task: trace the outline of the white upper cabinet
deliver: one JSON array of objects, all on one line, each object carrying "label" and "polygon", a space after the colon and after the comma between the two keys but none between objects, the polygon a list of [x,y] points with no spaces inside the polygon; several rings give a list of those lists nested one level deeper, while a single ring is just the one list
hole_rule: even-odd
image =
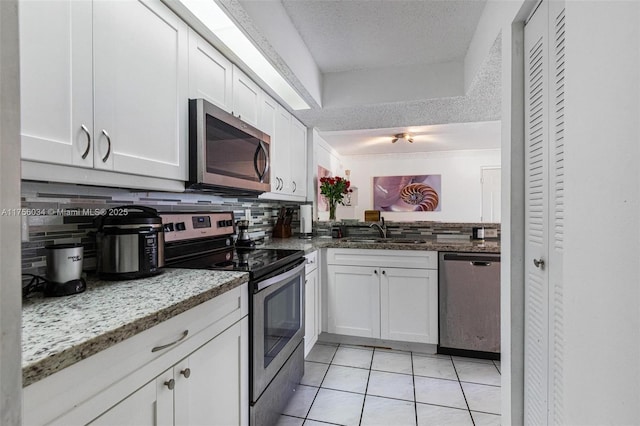
[{"label": "white upper cabinet", "polygon": [[233,68],[232,63],[205,40],[194,31],[189,28],[189,97],[193,99],[199,98],[203,98],[228,112],[232,111],[233,104],[232,89],[233,75],[232,77]]},{"label": "white upper cabinet", "polygon": [[21,138],[22,158],[28,160],[88,167],[93,167],[93,150],[92,33],[92,2],[77,1],[57,2],[35,1],[20,2],[20,64],[21,104]]},{"label": "white upper cabinet", "polygon": [[275,144],[273,152],[272,191],[277,193],[284,194],[290,193],[290,170],[289,166],[290,162],[290,130],[292,117],[288,111],[279,105],[277,106],[276,117]]},{"label": "white upper cabinet", "polygon": [[94,1],[94,30],[95,150],[94,163],[96,168],[176,179],[186,179],[187,98],[188,32],[187,25],[158,0],[142,1]]},{"label": "white upper cabinet", "polygon": [[271,135],[271,192],[260,196],[261,198],[304,201],[306,197],[306,183],[307,161],[306,153],[307,131],[306,127],[295,118],[283,107],[277,104],[265,94],[263,94],[262,113],[265,117],[270,117],[273,113],[273,105],[277,106],[275,113],[275,128],[272,134],[263,128],[261,129]]},{"label": "white upper cabinet", "polygon": [[291,169],[290,186],[292,195],[306,197],[307,187],[306,183],[307,175],[307,152],[306,148],[307,144],[307,128],[300,122],[292,116],[290,134],[290,154],[291,158],[290,165]]},{"label": "white upper cabinet", "polygon": [[235,65],[233,67],[233,104],[232,113],[244,121],[258,128],[261,104],[260,100],[262,91],[256,83],[255,83]]},{"label": "white upper cabinet", "polygon": [[[159,0],[130,1],[70,1],[50,2],[34,1],[20,1],[22,152],[22,159],[59,165],[81,167],[181,181],[186,178],[188,61],[188,27]],[[87,171],[74,173],[72,169],[60,169],[55,176],[63,181],[80,181],[98,184],[123,186],[121,175],[100,173],[92,175]],[[23,178],[40,179],[38,167],[23,168]]]}]

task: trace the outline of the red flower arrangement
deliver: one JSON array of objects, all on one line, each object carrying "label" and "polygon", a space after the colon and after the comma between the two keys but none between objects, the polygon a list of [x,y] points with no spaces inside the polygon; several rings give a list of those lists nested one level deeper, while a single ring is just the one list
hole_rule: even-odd
[{"label": "red flower arrangement", "polygon": [[344,195],[354,191],[350,187],[350,181],[337,176],[335,177],[321,177],[320,180],[321,185],[320,188],[321,195],[325,197],[329,205],[330,216],[330,220],[335,220],[335,211],[337,203],[343,204]]}]

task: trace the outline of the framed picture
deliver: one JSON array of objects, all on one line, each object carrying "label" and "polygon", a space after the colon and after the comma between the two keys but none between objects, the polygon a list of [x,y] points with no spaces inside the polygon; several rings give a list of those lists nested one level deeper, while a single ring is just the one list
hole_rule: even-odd
[{"label": "framed picture", "polygon": [[441,211],[441,175],[413,175],[409,176],[385,176],[373,178],[373,205],[374,210],[393,212],[409,212],[414,211],[418,212],[437,211]]}]

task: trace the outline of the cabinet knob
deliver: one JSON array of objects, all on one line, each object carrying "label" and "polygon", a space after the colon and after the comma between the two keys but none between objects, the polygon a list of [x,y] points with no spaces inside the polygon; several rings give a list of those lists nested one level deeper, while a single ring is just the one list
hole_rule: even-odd
[{"label": "cabinet knob", "polygon": [[544,269],[545,265],[545,263],[544,259],[533,259],[533,262],[534,266],[540,269]]},{"label": "cabinet knob", "polygon": [[170,379],[170,380],[164,382],[164,385],[168,387],[168,389],[173,390],[175,387],[175,381],[174,379]]},{"label": "cabinet knob", "polygon": [[384,269],[382,272],[383,275],[386,275],[386,271]]},{"label": "cabinet knob", "polygon": [[180,370],[180,374],[182,374],[185,378],[189,378],[191,373],[190,368],[187,368],[181,371]]},{"label": "cabinet knob", "polygon": [[376,270],[374,270],[374,274],[376,274],[377,276],[378,272],[377,270]]}]

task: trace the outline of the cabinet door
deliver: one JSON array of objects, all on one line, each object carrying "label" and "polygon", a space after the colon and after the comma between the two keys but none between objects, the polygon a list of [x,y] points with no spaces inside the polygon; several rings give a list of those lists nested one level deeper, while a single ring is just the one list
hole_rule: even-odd
[{"label": "cabinet door", "polygon": [[59,164],[93,167],[92,138],[93,129],[92,62],[92,6],[90,1],[20,1],[20,60],[21,106],[21,146],[23,159]]},{"label": "cabinet door", "polygon": [[292,115],[285,109],[279,105],[276,114],[275,143],[273,157],[273,171],[272,176],[275,176],[275,181],[272,182],[272,192],[287,194],[291,193],[291,189],[290,180],[291,172],[289,164],[291,160],[290,143],[290,131]]},{"label": "cabinet door", "polygon": [[173,425],[173,391],[169,389],[165,383],[173,378],[172,370],[168,370],[153,381],[144,386],[110,409],[88,424],[96,426],[128,425],[135,426],[160,425]]},{"label": "cabinet door", "polygon": [[378,273],[378,269],[371,267],[328,265],[327,295],[328,307],[328,332],[354,336],[380,338],[380,295]]},{"label": "cabinet door", "polygon": [[185,163],[187,146],[188,35],[187,26],[159,0],[131,1],[94,1],[95,129],[95,167],[121,172],[173,179],[186,179],[186,167]]},{"label": "cabinet door", "polygon": [[389,268],[381,267],[380,271],[381,281],[380,289],[381,295],[381,338],[385,339],[438,344],[438,309],[437,270]]},{"label": "cabinet door", "polygon": [[291,194],[299,196],[306,197],[307,161],[306,155],[307,135],[307,128],[300,122],[296,119],[292,117],[291,123],[289,148],[291,155],[290,167],[291,169]]},{"label": "cabinet door", "polygon": [[248,317],[236,323],[175,366],[174,373],[176,378],[175,401],[175,423],[179,425],[246,425],[248,421]]},{"label": "cabinet door", "polygon": [[232,113],[253,126],[258,127],[258,122],[260,107],[261,89],[250,78],[234,65],[233,68],[233,106]]},{"label": "cabinet door", "polygon": [[211,45],[194,31],[189,28],[189,98],[203,98],[223,109],[228,112],[231,112],[233,103],[232,92],[232,63],[227,59]]},{"label": "cabinet door", "polygon": [[305,275],[305,284],[305,356],[309,353],[313,346],[318,341],[319,325],[319,311],[318,307],[319,299],[319,293],[318,272],[317,269]]}]

